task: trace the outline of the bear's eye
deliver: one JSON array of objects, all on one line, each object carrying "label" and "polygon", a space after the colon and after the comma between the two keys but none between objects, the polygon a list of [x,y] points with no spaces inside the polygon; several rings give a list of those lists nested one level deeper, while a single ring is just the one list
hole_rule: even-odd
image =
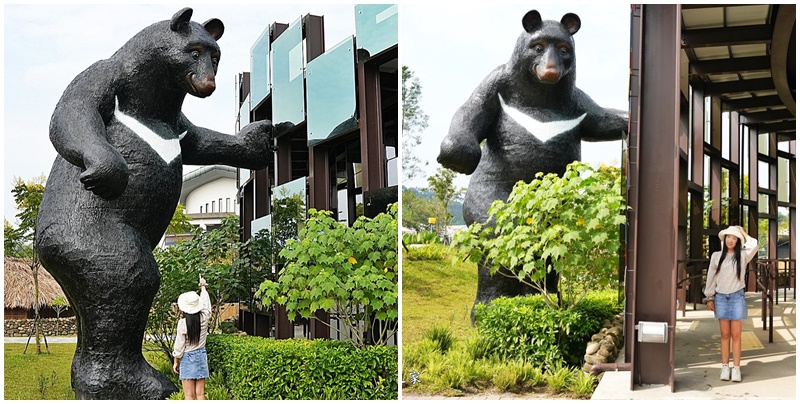
[{"label": "bear's eye", "polygon": [[195,60],[199,60],[200,56],[200,52],[195,50],[191,52],[191,57]]},{"label": "bear's eye", "polygon": [[565,47],[561,47],[563,48],[560,48],[560,54],[563,55],[567,55],[569,54],[569,50]]},{"label": "bear's eye", "polygon": [[544,47],[542,45],[538,45],[538,44],[534,46],[534,51],[539,54],[540,54],[544,51]]}]

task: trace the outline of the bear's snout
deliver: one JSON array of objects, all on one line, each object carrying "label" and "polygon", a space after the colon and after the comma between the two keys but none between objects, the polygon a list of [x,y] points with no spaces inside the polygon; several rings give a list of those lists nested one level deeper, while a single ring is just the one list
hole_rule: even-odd
[{"label": "bear's snout", "polygon": [[203,98],[211,95],[216,89],[215,76],[210,74],[201,76],[193,73],[191,73],[188,78],[188,80],[194,90],[194,95]]}]

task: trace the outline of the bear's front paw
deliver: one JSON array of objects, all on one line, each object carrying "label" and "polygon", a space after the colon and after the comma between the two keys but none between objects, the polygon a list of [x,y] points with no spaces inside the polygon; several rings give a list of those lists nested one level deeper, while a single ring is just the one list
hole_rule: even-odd
[{"label": "bear's front paw", "polygon": [[115,199],[123,193],[127,186],[129,175],[127,164],[122,156],[115,151],[111,150],[105,153],[99,153],[93,156],[87,155],[84,159],[84,163],[86,168],[81,174],[79,178],[85,189],[104,199],[110,200]]},{"label": "bear's front paw", "polygon": [[479,164],[481,157],[480,145],[469,143],[456,143],[445,139],[442,144],[439,156],[437,157],[437,161],[443,166],[454,171],[469,175],[473,173]]}]

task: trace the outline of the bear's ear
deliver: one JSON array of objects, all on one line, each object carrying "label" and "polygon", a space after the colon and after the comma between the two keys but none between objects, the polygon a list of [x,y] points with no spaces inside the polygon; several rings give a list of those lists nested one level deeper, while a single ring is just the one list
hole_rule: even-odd
[{"label": "bear's ear", "polygon": [[215,41],[220,39],[224,32],[224,26],[220,19],[212,18],[202,24]]},{"label": "bear's ear", "polygon": [[182,9],[175,13],[171,19],[170,24],[170,29],[173,31],[178,32],[188,28],[188,24],[190,21],[193,11],[192,9],[187,7]]},{"label": "bear's ear", "polygon": [[568,13],[563,16],[561,20],[561,24],[566,28],[570,35],[574,35],[580,29],[581,23],[580,18],[576,14],[572,13]]},{"label": "bear's ear", "polygon": [[539,12],[535,10],[531,10],[523,17],[522,22],[523,27],[526,32],[530,33],[536,29],[540,26],[542,21],[541,16]]}]

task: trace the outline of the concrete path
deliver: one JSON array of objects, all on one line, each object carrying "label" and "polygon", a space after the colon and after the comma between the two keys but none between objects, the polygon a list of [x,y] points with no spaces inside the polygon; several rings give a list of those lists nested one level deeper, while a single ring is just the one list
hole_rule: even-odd
[{"label": "concrete path", "polygon": [[676,324],[675,363],[675,387],[673,393],[668,386],[636,386],[631,390],[631,372],[606,372],[591,399],[637,400],[642,399],[689,400],[702,399],[796,399],[796,306],[790,290],[788,300],[784,303],[782,290],[778,304],[774,306],[773,333],[773,343],[769,343],[768,330],[762,330],[760,293],[748,293],[746,297],[748,302],[748,320],[743,321],[743,348],[741,366],[743,381],[738,383],[719,380],[720,366],[719,342],[720,336],[718,321],[713,318],[713,313],[698,303],[696,311],[688,309],[684,318],[679,311]]}]

